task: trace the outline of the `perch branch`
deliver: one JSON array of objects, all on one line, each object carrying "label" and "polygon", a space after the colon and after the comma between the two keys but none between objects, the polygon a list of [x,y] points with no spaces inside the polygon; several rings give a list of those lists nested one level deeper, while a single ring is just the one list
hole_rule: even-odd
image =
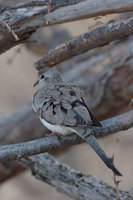
[{"label": "perch branch", "polygon": [[93,29],[75,38],[70,40],[63,44],[55,48],[50,50],[39,60],[35,63],[36,67],[38,70],[46,66],[47,66],[51,67],[77,55],[84,53],[90,50],[107,44],[115,40],[123,38],[133,33],[133,17],[132,17],[125,20],[119,20]]},{"label": "perch branch", "polygon": [[[0,28],[0,54],[12,47],[23,42],[28,39],[31,34],[36,31],[36,29],[47,25],[48,14],[48,10],[47,1],[37,0],[39,1],[33,1],[19,4],[14,7],[0,8],[0,12],[1,20],[8,24],[14,31],[20,39],[20,41],[16,42],[12,35],[5,28],[1,23]],[[120,1],[122,0],[107,0],[103,2],[102,0],[96,1],[98,0],[67,0],[69,1],[63,0],[52,0],[50,7],[50,12],[49,25],[64,23],[69,21],[73,21],[101,15],[131,11],[133,11],[133,5],[132,0]]]},{"label": "perch branch", "polygon": [[[27,157],[33,155],[43,153],[52,150],[57,149],[76,144],[81,143],[81,139],[75,134],[69,136],[63,137],[65,136],[58,136],[58,138],[53,136],[50,136],[35,140],[28,142],[21,143],[10,145],[6,145],[0,146],[0,161],[7,161],[19,159],[23,157]],[[133,111],[129,111],[131,112],[126,113],[110,119],[106,120],[102,122],[103,127],[101,128],[93,128],[92,130],[95,136],[97,137],[101,137],[114,133],[124,130],[126,130],[132,127],[133,127]]]},{"label": "perch branch", "polygon": [[[32,171],[33,176],[34,176],[39,180],[48,184],[56,188],[56,190],[74,199],[83,200],[107,200],[105,199],[111,200],[116,199],[117,196],[116,191],[113,187],[108,185],[102,180],[97,178],[90,175],[85,175],[82,173],[73,169],[72,169],[66,165],[60,163],[54,158],[46,153],[45,154],[36,156],[33,156],[27,159],[22,159],[20,162],[26,167]],[[120,191],[120,195],[122,200],[130,200],[133,198],[131,197],[130,197],[129,193],[125,191]]]}]

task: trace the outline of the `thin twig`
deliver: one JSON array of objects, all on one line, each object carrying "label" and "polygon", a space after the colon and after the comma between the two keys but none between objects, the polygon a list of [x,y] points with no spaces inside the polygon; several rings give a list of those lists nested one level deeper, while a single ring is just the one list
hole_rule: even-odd
[{"label": "thin twig", "polygon": [[50,11],[52,0],[47,0],[48,12],[48,18],[47,16],[46,24],[49,24],[50,20]]},{"label": "thin twig", "polygon": [[15,33],[8,24],[4,21],[0,19],[0,23],[1,23],[7,27],[7,28],[12,34],[16,41],[19,41],[20,39],[17,35],[16,33],[15,35]]},{"label": "thin twig", "polygon": [[[116,200],[121,200],[119,187],[119,183],[122,182],[120,180],[118,181],[115,173],[113,173],[113,179],[116,190],[117,195]],[[114,144],[113,154],[112,159],[113,164],[114,163],[114,159],[116,150],[116,146],[120,141],[120,139],[118,138],[116,138]]]},{"label": "thin twig", "polygon": [[133,107],[133,100],[132,98],[129,104],[129,107]]}]

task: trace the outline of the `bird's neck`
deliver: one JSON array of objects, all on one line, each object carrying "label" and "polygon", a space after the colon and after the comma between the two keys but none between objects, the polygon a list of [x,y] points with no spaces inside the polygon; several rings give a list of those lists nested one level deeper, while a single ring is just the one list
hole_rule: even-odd
[{"label": "bird's neck", "polygon": [[63,84],[63,80],[59,80],[61,81],[52,81],[52,82],[40,85],[41,90],[43,88],[48,88],[55,85],[62,85]]}]

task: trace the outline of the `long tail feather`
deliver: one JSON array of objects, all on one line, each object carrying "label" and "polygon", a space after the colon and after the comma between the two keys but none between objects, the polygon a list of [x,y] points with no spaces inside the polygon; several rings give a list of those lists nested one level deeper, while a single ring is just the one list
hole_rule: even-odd
[{"label": "long tail feather", "polygon": [[116,168],[111,161],[107,156],[101,147],[98,143],[95,137],[93,137],[95,136],[91,134],[91,130],[89,129],[85,130],[81,129],[80,131],[80,128],[78,132],[76,131],[78,135],[92,147],[92,148],[99,156],[107,166],[109,168],[118,176],[122,176],[122,175]]}]

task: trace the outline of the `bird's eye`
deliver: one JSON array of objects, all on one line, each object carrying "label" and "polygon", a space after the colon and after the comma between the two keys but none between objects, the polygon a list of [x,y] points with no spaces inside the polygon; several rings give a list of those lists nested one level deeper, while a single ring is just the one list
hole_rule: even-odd
[{"label": "bird's eye", "polygon": [[41,79],[44,79],[46,77],[43,75],[41,75]]}]

